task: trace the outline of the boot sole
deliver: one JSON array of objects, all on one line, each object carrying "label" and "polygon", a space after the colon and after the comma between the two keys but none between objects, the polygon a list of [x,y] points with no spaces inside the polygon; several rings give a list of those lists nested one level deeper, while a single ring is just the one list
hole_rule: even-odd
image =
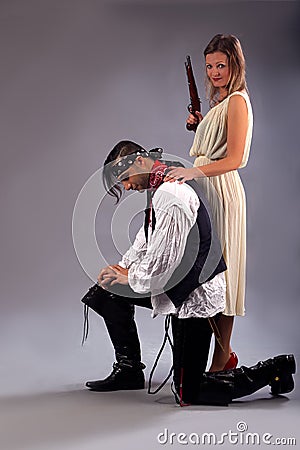
[{"label": "boot sole", "polygon": [[98,388],[88,387],[87,385],[87,387],[90,391],[99,392],[111,392],[127,390],[141,390],[146,388],[144,387],[125,387],[107,388]]}]

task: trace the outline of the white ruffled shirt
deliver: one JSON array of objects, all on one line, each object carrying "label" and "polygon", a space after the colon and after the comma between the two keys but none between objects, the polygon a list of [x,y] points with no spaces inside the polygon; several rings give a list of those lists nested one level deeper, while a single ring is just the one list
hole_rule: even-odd
[{"label": "white ruffled shirt", "polygon": [[198,209],[200,205],[200,201],[194,190],[187,184],[174,183],[163,183],[156,191],[152,200],[156,220],[155,229],[152,234],[152,224],[149,225],[148,244],[146,241],[143,227],[139,230],[132,245],[119,263],[123,267],[128,269],[128,281],[131,288],[136,292],[142,294],[151,292],[151,301],[153,308],[153,318],[159,314],[176,314],[180,318],[188,318],[192,317],[203,318],[211,317],[225,310],[226,285],[224,273],[217,274],[214,278],[195,289],[184,302],[181,307],[176,308],[163,289],[177,267],[180,263],[184,253],[188,234],[196,222]]}]

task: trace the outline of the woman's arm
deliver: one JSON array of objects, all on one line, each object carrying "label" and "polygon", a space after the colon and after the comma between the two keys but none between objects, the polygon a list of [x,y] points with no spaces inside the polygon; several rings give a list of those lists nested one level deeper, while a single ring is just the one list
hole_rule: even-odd
[{"label": "woman's arm", "polygon": [[182,182],[195,178],[206,176],[208,177],[220,175],[238,168],[242,161],[248,126],[248,113],[246,101],[241,95],[234,95],[229,99],[227,125],[227,149],[226,156],[219,160],[203,166],[184,169],[185,168],[173,168],[167,175],[165,181],[174,181],[178,179]]}]

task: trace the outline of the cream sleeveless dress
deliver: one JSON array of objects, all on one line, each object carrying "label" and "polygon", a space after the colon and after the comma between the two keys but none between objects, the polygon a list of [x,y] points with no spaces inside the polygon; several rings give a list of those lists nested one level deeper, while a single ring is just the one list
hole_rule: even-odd
[{"label": "cream sleeveless dress", "polygon": [[[227,267],[225,274],[227,286],[225,315],[238,315],[243,316],[245,312],[246,257],[246,202],[244,188],[237,169],[214,177],[196,179],[206,191],[216,228],[220,238]],[[205,116],[198,126],[190,152],[190,156],[196,156],[194,166],[203,166],[225,157],[227,149],[227,116],[229,99],[234,95],[241,95],[246,101],[248,112],[248,126],[242,162],[239,168],[243,167],[247,164],[252,137],[253,121],[252,109],[248,93],[236,91],[210,110]]]}]

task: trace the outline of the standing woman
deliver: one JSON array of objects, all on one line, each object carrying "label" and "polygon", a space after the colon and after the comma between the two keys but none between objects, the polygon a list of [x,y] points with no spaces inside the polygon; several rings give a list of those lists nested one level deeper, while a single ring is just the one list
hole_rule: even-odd
[{"label": "standing woman", "polygon": [[[226,277],[227,288],[226,303],[226,308],[218,324],[224,348],[224,353],[216,342],[210,371],[216,371],[235,367],[237,363],[237,357],[231,348],[230,343],[235,315],[242,316],[246,313],[244,308],[246,271],[246,204],[244,188],[237,170],[247,164],[252,136],[253,118],[251,105],[248,94],[245,75],[245,60],[239,40],[234,35],[224,35],[218,34],[210,42],[204,51],[206,70],[206,80],[211,109],[204,117],[198,111],[194,115],[190,114],[187,120],[188,124],[198,124],[193,144],[189,154],[196,157],[193,168],[174,168],[169,172],[166,181],[180,180],[182,182],[195,178],[206,187],[208,196],[212,203],[212,209],[220,239],[223,246],[223,252],[227,266]],[[212,188],[217,194],[223,208],[217,208],[211,195]]]}]

